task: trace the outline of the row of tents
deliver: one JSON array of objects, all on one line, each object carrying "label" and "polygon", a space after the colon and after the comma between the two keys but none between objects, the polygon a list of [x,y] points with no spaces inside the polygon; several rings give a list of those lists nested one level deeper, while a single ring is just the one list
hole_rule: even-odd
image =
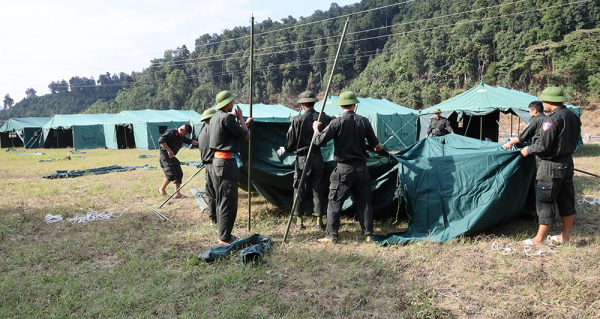
[{"label": "row of tents", "polygon": [[[48,118],[43,117],[10,119],[0,129],[1,147],[50,148],[72,147],[76,149],[97,148],[121,149],[134,148],[146,150],[159,148],[158,139],[167,129],[175,128],[185,123],[192,123],[195,138],[201,126],[200,116],[197,112],[188,110],[143,110],[139,111],[123,111],[118,114],[92,114],[58,115]],[[361,98],[356,112],[368,118],[385,150],[405,149],[410,145],[424,138],[435,108],[441,108],[443,116],[448,118],[456,134],[483,140],[498,141],[499,126],[497,122],[501,113],[509,113],[519,117],[526,123],[529,119],[528,104],[538,98],[526,93],[501,87],[493,87],[482,83],[469,90],[437,105],[418,111],[404,107],[384,99]],[[289,122],[298,112],[281,105],[253,104],[253,115],[256,121],[269,122]],[[331,96],[327,101],[323,111],[330,115],[338,115],[342,113],[342,108],[336,105],[338,96]],[[245,115],[249,115],[249,104],[239,104]],[[321,100],[315,107],[319,111],[324,107]],[[580,108],[569,106],[573,111],[580,115]]]}]

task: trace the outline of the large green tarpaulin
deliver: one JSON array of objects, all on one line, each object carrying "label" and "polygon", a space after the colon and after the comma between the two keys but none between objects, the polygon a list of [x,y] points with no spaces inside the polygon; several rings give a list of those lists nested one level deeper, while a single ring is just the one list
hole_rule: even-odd
[{"label": "large green tarpaulin", "polygon": [[190,110],[148,110],[130,111],[122,111],[104,124],[106,147],[110,149],[135,148],[142,150],[156,149],[160,147],[158,140],[163,133],[168,129],[176,128],[199,116],[197,112]]},{"label": "large green tarpaulin", "polygon": [[[252,171],[252,183],[255,189],[269,202],[282,208],[291,209],[293,198],[293,184],[294,168],[296,155],[292,153],[286,153],[281,158],[277,156],[276,151],[285,144],[286,134],[291,123],[287,120],[263,122],[258,121],[253,124],[252,131],[252,157],[251,161]],[[371,189],[373,196],[373,205],[375,213],[379,215],[386,214],[395,214],[397,210],[396,184],[397,182],[396,159],[386,152],[372,153],[367,163],[372,178]],[[336,164],[333,158],[333,140],[321,150],[326,164],[326,171],[325,175],[327,186],[329,182],[329,176]],[[247,171],[248,143],[243,143],[241,148],[242,168],[242,177],[240,182],[242,189],[247,189]],[[353,213],[352,198],[349,198],[343,206],[348,214]],[[307,206],[308,213],[312,209],[310,200]]]},{"label": "large green tarpaulin", "polygon": [[42,127],[43,135],[40,141],[40,145],[45,148],[52,148],[71,147],[78,149],[105,148],[105,137],[103,124],[116,115],[112,114],[80,114],[64,115],[60,114],[53,117]]},{"label": "large green tarpaulin", "polygon": [[[413,110],[399,105],[384,99],[358,98],[360,102],[357,106],[355,112],[360,115],[368,118],[375,132],[377,137],[387,151],[406,148],[417,140],[417,125],[418,111]],[[331,116],[343,114],[343,109],[335,104],[339,101],[339,96],[331,96],[327,100],[324,112]],[[322,106],[323,100],[315,104],[315,109],[320,111]]]},{"label": "large green tarpaulin", "polygon": [[39,140],[42,134],[42,126],[51,119],[48,117],[32,117],[28,118],[13,118],[4,123],[0,129],[0,142],[2,148],[17,147],[24,147],[28,149],[35,148],[39,148]]},{"label": "large green tarpaulin", "polygon": [[405,202],[410,221],[408,232],[372,237],[378,244],[401,244],[412,240],[444,242],[466,233],[475,233],[506,222],[517,215],[524,206],[530,186],[535,176],[535,159],[532,155],[526,158],[517,151],[505,151],[501,149],[501,144],[473,139],[453,134],[442,137],[430,138],[420,141],[409,148],[397,154],[399,187]]}]

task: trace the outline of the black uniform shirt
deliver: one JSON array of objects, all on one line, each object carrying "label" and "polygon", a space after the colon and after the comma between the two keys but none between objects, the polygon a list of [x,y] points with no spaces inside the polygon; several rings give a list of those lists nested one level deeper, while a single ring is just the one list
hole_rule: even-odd
[{"label": "black uniform shirt", "polygon": [[[295,152],[300,155],[305,155],[308,151],[314,132],[312,126],[314,121],[318,120],[319,113],[314,110],[314,108],[309,108],[304,114],[294,117],[286,136],[286,143],[285,148],[286,152]],[[325,126],[329,125],[331,118],[324,113],[321,116],[320,122]]]},{"label": "black uniform shirt", "polygon": [[[158,140],[159,143],[166,143],[168,147],[172,150],[172,152],[176,155],[181,148],[183,143],[192,144],[193,140],[188,138],[184,136],[178,136],[178,129],[176,128],[174,129],[168,129]],[[160,150],[161,156],[168,156],[167,152],[161,145]]]},{"label": "black uniform shirt", "polygon": [[545,114],[541,113],[530,119],[526,127],[521,133],[518,137],[521,142],[525,142],[531,138],[531,144],[533,144],[539,139],[541,127],[543,122],[544,122]]},{"label": "black uniform shirt", "polygon": [[203,163],[212,163],[214,152],[210,147],[209,124],[205,122],[198,137],[199,150],[201,154],[201,159]]},{"label": "black uniform shirt", "polygon": [[552,112],[546,115],[544,119],[541,127],[539,140],[528,148],[528,152],[538,156],[544,160],[550,160],[565,155],[572,154],[576,149],[579,143],[580,127],[581,122],[579,118],[575,113],[563,106],[557,108]]},{"label": "black uniform shirt", "polygon": [[243,140],[247,135],[249,133],[242,128],[234,115],[218,109],[211,119],[211,122],[209,126],[210,146],[211,149],[220,151],[239,152],[240,148],[240,140]]},{"label": "black uniform shirt", "polygon": [[[353,111],[347,111],[339,118],[333,119],[329,125],[322,132],[317,134],[315,140],[315,145],[322,147],[326,145],[329,140],[334,139],[334,160],[341,163],[359,162],[365,162],[369,155],[366,151],[368,147],[373,148],[379,144],[379,142],[368,119],[357,114]],[[367,146],[365,140],[370,144]]]},{"label": "black uniform shirt", "polygon": [[451,126],[449,121],[444,117],[440,117],[442,118],[438,119],[434,117],[431,121],[429,127],[427,131],[427,135],[434,137],[439,136],[443,136],[449,133],[453,133],[453,130]]}]

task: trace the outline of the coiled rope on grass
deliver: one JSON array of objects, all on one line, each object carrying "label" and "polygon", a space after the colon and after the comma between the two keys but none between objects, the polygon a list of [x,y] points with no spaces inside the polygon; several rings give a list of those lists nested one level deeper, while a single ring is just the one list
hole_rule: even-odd
[{"label": "coiled rope on grass", "polygon": [[578,200],[578,204],[583,205],[581,204],[587,203],[591,205],[600,205],[600,198],[598,197],[588,195],[584,195],[582,199]]},{"label": "coiled rope on grass", "polygon": [[[549,235],[544,242],[544,246],[530,246],[526,245],[522,246],[522,249],[515,249],[511,247],[511,244],[504,246],[497,242],[493,242],[491,250],[494,251],[498,251],[502,255],[520,254],[524,254],[529,257],[536,256],[540,256],[540,257],[544,254],[549,254],[556,253],[554,249],[562,247],[564,243],[552,241]],[[531,248],[540,248],[536,251]]]},{"label": "coiled rope on grass", "polygon": [[[87,214],[81,216],[77,215],[72,218],[67,218],[66,221],[73,223],[71,224],[78,223],[84,223],[96,221],[107,220],[113,217],[119,217],[128,210],[126,208],[122,211],[111,212],[113,211],[106,212],[102,212],[96,211],[90,208]],[[63,221],[62,215],[56,215],[46,214],[45,219],[46,223],[49,224]]]}]

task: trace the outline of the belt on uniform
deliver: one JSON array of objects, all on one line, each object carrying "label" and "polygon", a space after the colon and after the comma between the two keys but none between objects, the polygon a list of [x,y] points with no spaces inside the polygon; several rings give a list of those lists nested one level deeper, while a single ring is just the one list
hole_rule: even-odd
[{"label": "belt on uniform", "polygon": [[233,157],[231,152],[227,151],[215,151],[214,156],[214,158],[223,159],[232,159]]}]

